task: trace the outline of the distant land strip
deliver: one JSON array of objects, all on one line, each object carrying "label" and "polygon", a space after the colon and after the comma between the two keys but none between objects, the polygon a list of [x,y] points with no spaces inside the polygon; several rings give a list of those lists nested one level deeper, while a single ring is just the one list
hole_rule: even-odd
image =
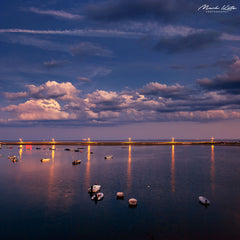
[{"label": "distant land strip", "polygon": [[171,142],[151,141],[135,141],[137,142],[131,141],[132,142],[125,141],[127,142],[121,141],[93,141],[89,142],[85,141],[84,142],[80,141],[54,141],[56,142],[48,141],[29,141],[25,142],[0,142],[1,145],[79,145],[88,146],[86,145],[95,146],[109,146],[134,145],[141,146],[162,145],[217,145],[236,146],[240,146],[240,141],[193,141],[181,141]]}]

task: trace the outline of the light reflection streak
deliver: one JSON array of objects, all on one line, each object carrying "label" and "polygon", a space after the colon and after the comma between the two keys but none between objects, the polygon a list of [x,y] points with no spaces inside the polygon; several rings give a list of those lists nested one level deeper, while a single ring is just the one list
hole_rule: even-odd
[{"label": "light reflection streak", "polygon": [[131,145],[129,145],[128,154],[128,161],[127,176],[127,184],[128,192],[130,191],[132,179],[131,172],[131,162],[132,158],[131,153]]},{"label": "light reflection streak", "polygon": [[55,145],[52,145],[52,161],[54,164],[55,156]]},{"label": "light reflection streak", "polygon": [[86,164],[86,187],[88,188],[90,185],[90,166],[91,152],[91,147],[92,146],[88,145],[87,154],[87,160],[88,160]]},{"label": "light reflection streak", "polygon": [[213,192],[215,189],[215,162],[214,149],[214,145],[212,145],[211,148],[211,163],[210,170],[211,186]]},{"label": "light reflection streak", "polygon": [[171,188],[172,192],[175,192],[175,147],[176,146],[172,145],[172,150],[171,165]]},{"label": "light reflection streak", "polygon": [[59,168],[56,168],[55,159],[55,145],[52,145],[51,152],[52,162],[49,162],[49,165],[46,165],[47,168],[49,166],[48,170],[49,170],[48,186],[47,195],[47,204],[49,208],[51,211],[64,212],[72,205],[72,201],[74,194],[73,188],[72,185],[57,178],[57,175],[56,170]]},{"label": "light reflection streak", "polygon": [[22,159],[22,155],[23,149],[22,151],[23,147],[22,145],[19,145],[19,161],[23,160]]}]

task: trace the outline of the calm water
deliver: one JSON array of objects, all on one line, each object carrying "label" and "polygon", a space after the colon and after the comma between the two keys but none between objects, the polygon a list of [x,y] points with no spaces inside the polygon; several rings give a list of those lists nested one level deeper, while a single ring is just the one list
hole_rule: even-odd
[{"label": "calm water", "polygon": [[[1,239],[93,239],[194,239],[240,239],[240,192],[239,188],[240,178],[240,147],[208,146],[134,146],[130,147],[108,146],[85,147],[82,153],[78,152],[64,151],[64,148],[75,149],[79,146],[57,146],[55,151],[41,145],[41,150],[36,150],[36,146],[24,146],[20,150],[16,145],[11,149],[4,146],[0,151],[0,202],[0,233]],[[102,191],[105,195],[103,200],[96,203],[90,199],[87,189],[95,182],[102,185]],[[199,194],[208,197],[212,204],[206,208],[198,202]],[[129,208],[128,199],[132,197],[136,198],[138,202],[137,208]],[[125,195],[125,200],[116,200],[116,191],[123,191]],[[20,161],[13,163],[7,159],[9,155],[19,156]],[[71,162],[78,159],[83,160],[80,165],[73,166]],[[46,163],[39,162],[42,157],[48,157],[52,160]],[[103,157],[111,153],[115,158],[106,161]]]}]

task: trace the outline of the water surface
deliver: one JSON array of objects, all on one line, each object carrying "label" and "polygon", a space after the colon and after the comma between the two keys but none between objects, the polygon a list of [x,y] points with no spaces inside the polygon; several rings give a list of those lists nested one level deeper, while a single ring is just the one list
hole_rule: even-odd
[{"label": "water surface", "polygon": [[[103,146],[85,147],[78,152],[64,151],[65,148],[77,149],[82,146],[56,146],[56,150],[49,150],[49,146],[37,146],[42,148],[38,151],[35,146],[12,146],[12,149],[5,146],[0,150],[0,185],[1,199],[0,210],[1,214],[0,233],[3,239],[104,239],[203,239],[240,239],[240,209],[239,205],[240,195],[239,187],[240,177],[240,148],[235,146],[203,146],[196,146]],[[96,202],[91,200],[87,190],[94,183],[99,183],[105,196],[102,201]],[[208,197],[212,204],[206,208],[198,202],[199,194]],[[128,199],[133,197],[138,200],[138,208],[129,208]],[[116,200],[116,194],[119,190],[125,193],[125,200]],[[17,155],[20,161],[13,163],[7,158],[11,155]],[[82,159],[81,165],[72,166],[72,160]],[[42,157],[51,158],[50,162],[44,163],[39,162]],[[105,160],[105,155],[113,155],[113,159]]]}]

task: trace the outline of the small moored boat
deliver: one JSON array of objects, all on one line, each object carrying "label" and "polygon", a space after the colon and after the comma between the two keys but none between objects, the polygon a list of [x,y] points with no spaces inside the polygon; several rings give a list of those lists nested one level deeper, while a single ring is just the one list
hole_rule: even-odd
[{"label": "small moored boat", "polygon": [[133,198],[129,199],[129,206],[133,206],[133,207],[137,206],[137,199]]},{"label": "small moored boat", "polygon": [[101,187],[101,185],[95,185],[97,184],[93,185],[88,189],[89,194],[90,193],[95,193],[99,191],[100,191]]},{"label": "small moored boat", "polygon": [[12,162],[17,162],[18,160],[16,156],[12,156],[8,157]]},{"label": "small moored boat", "polygon": [[50,158],[43,158],[39,161],[43,162],[47,162],[51,160]]},{"label": "small moored boat", "polygon": [[76,165],[81,163],[81,160],[76,160],[72,162],[72,165]]},{"label": "small moored boat", "polygon": [[107,155],[109,156],[105,156],[105,160],[106,158],[108,160],[113,158],[113,156],[111,155]]},{"label": "small moored boat", "polygon": [[199,196],[199,202],[204,205],[206,205],[204,206],[210,205],[210,201],[205,197],[203,196]]},{"label": "small moored boat", "polygon": [[92,200],[96,200],[99,201],[103,199],[104,195],[103,193],[96,193],[98,194],[94,194],[91,198]]},{"label": "small moored boat", "polygon": [[122,192],[117,192],[116,197],[117,195],[117,199],[123,199],[124,197],[124,193]]}]

